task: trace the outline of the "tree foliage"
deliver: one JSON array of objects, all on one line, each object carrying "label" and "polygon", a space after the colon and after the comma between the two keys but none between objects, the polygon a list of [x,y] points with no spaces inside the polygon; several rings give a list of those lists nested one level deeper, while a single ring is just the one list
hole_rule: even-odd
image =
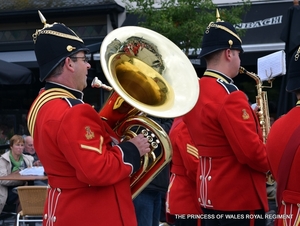
[{"label": "tree foliage", "polygon": [[[196,51],[200,48],[201,40],[202,42],[203,33],[209,23],[216,20],[216,12],[217,6],[210,0],[163,0],[159,1],[149,0],[127,0],[125,1],[127,12],[138,15],[140,19],[139,26],[145,27],[153,30],[167,37],[188,54],[188,51],[192,49]],[[218,8],[219,13],[222,20],[229,22],[233,24],[239,24],[242,20],[242,16],[250,7],[250,0],[242,0],[241,4],[228,7]],[[243,31],[238,31],[240,36],[243,37]]]}]

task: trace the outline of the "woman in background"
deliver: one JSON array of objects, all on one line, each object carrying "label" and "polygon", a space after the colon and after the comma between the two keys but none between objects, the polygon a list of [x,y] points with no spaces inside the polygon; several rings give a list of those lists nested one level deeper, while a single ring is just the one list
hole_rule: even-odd
[{"label": "woman in background", "polygon": [[[33,157],[28,155],[23,155],[24,145],[24,140],[22,136],[18,135],[14,135],[10,140],[10,151],[3,154],[0,158],[0,176],[4,176],[8,175],[12,173],[17,173],[22,170],[28,167],[32,167],[33,161]],[[5,205],[17,205],[18,201],[18,197],[17,193],[13,191],[13,188],[22,185],[26,182],[11,180],[13,181],[5,180],[0,180],[0,213],[1,213]]]}]

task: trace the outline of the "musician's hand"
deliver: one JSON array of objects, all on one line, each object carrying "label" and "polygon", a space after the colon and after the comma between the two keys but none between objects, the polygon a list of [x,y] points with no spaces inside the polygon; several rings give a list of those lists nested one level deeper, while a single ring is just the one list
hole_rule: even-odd
[{"label": "musician's hand", "polygon": [[255,103],[251,105],[251,107],[254,111],[254,112],[258,113],[259,109],[260,111],[259,106]]},{"label": "musician's hand", "polygon": [[145,137],[141,134],[140,134],[135,137],[129,140],[128,141],[133,143],[138,149],[140,153],[140,156],[142,156],[150,151],[150,145],[147,138]]}]

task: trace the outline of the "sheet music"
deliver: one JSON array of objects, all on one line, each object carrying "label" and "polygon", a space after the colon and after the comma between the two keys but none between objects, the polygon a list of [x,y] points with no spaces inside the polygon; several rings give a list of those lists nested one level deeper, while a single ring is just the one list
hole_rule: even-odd
[{"label": "sheet music", "polygon": [[281,51],[278,51],[260,58],[258,58],[257,63],[257,67],[258,75],[261,79],[263,81],[267,81],[277,76],[285,75],[286,73],[286,61],[285,54],[284,50],[279,50]]}]

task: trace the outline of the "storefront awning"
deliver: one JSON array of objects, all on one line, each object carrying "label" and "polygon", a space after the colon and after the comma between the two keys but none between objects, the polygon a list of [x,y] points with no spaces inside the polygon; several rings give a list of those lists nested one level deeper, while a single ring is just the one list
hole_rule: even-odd
[{"label": "storefront awning", "polygon": [[246,31],[245,35],[242,36],[243,46],[245,52],[251,52],[274,51],[282,50],[285,48],[285,44],[280,38],[280,36],[284,26],[284,21],[287,20],[287,15],[288,9],[294,4],[291,2],[287,2],[271,1],[267,3],[252,3],[250,10],[244,15],[242,23],[235,25],[236,29],[242,29]]},{"label": "storefront awning", "polygon": [[[19,65],[24,66],[28,68],[37,68],[38,66],[37,61],[34,50],[28,50],[24,51],[14,51],[0,52],[0,60],[6,61],[8,62],[15,63]],[[100,48],[102,42],[97,42],[86,46],[89,48],[91,54],[99,52]]]},{"label": "storefront awning", "polygon": [[13,85],[26,84],[30,84],[32,80],[31,74],[32,74],[30,70],[28,68],[15,64],[1,60],[0,61],[0,84],[3,85]]},{"label": "storefront awning", "polygon": [[38,65],[36,59],[35,54],[33,50],[29,50],[27,51],[16,51],[0,52],[0,60],[8,62],[15,63],[19,65],[24,66],[28,68],[34,68],[38,67]]},{"label": "storefront awning", "polygon": [[[259,2],[252,2],[251,9],[242,17],[242,23],[234,25],[238,29],[243,29],[246,31],[244,36],[242,38],[243,42],[242,44],[245,54],[241,55],[243,65],[256,65],[258,58],[279,50],[284,50],[286,44],[280,39],[280,35],[283,29],[285,20],[286,20],[288,9],[294,4],[290,1],[268,1],[263,3]],[[3,60],[21,65],[30,68],[36,68],[38,67],[33,49],[28,51],[22,51],[0,52],[0,60]],[[127,14],[126,19],[122,25],[123,26],[137,26],[142,19],[135,15],[131,14]],[[100,42],[89,45],[92,53],[98,53],[102,42]],[[231,6],[228,4],[219,5],[219,8],[227,8]]]},{"label": "storefront awning", "polygon": [[[293,6],[293,2],[281,1],[269,1],[267,2],[252,2],[250,9],[243,17],[241,23],[234,25],[237,30],[241,29],[245,30],[245,34],[241,37],[242,39],[242,46],[244,50],[244,54],[241,55],[241,62],[243,66],[251,66],[255,69],[257,64],[257,59],[264,56],[277,51],[285,49],[285,43],[280,37],[283,29],[285,25],[285,21],[289,18],[287,18],[288,9]],[[231,7],[228,5],[223,5],[224,8]]]}]

